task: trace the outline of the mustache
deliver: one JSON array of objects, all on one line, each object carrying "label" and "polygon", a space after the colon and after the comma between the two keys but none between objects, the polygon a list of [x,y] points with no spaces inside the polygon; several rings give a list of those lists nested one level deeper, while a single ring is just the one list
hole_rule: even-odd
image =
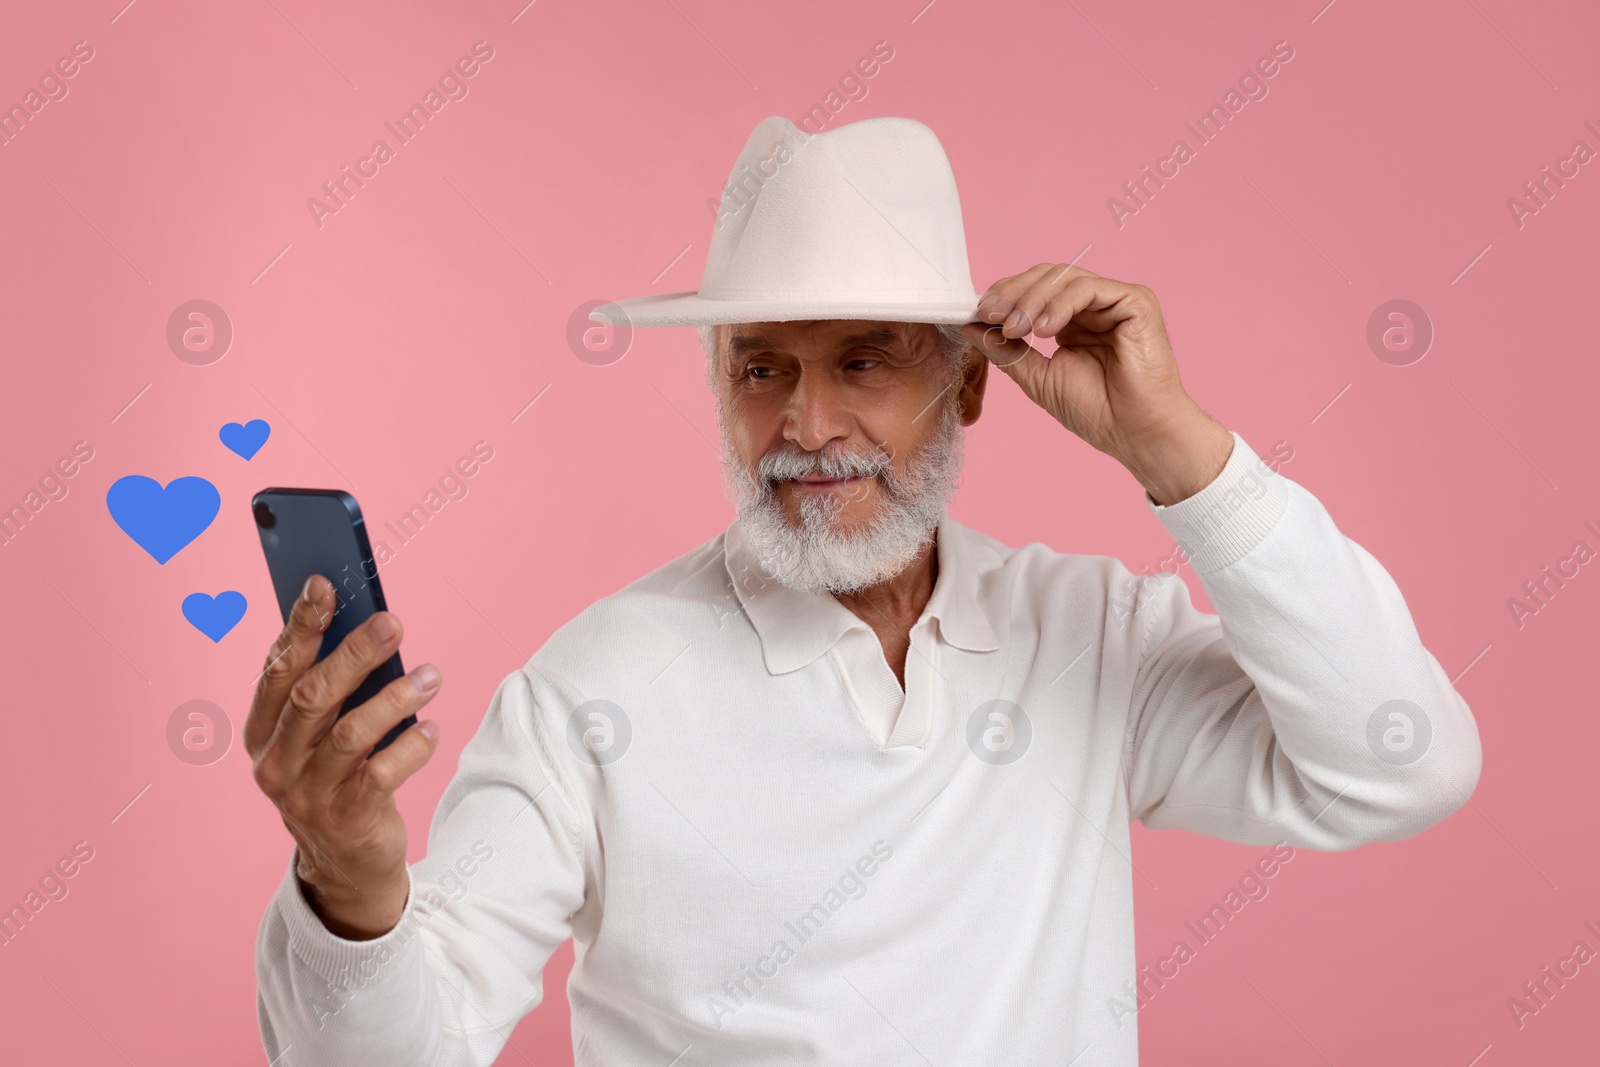
[{"label": "mustache", "polygon": [[757,466],[758,475],[769,488],[781,481],[804,476],[818,476],[827,478],[878,477],[893,473],[892,456],[880,446],[872,451],[809,452],[791,443],[787,446],[773,451],[761,457]]}]

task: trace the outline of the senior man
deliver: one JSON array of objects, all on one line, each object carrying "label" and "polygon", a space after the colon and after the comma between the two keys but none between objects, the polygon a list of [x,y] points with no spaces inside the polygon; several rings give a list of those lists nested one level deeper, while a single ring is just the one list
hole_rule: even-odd
[{"label": "senior man", "polygon": [[[1419,637],[1396,585],[1303,488],[1278,475],[1185,393],[1152,291],[1047,262],[973,293],[953,175],[932,131],[910,119],[870,119],[810,137],[778,117],[759,124],[732,171],[699,291],[625,300],[595,313],[612,324],[700,326],[725,441],[724,475],[739,514],[723,533],[582,611],[500,684],[436,811],[425,858],[410,867],[394,790],[433,754],[438,728],[426,719],[370,760],[373,742],[439,692],[439,672],[424,665],[337,722],[334,709],[401,641],[398,619],[380,613],[313,667],[334,589],[313,577],[272,651],[244,731],[260,788],[278,805],[297,846],[258,937],[259,1018],[266,1054],[275,1065],[487,1065],[497,1058],[517,1021],[541,1002],[545,962],[570,937],[577,947],[568,989],[578,1064],[1136,1064],[1130,820],[1251,843],[1331,850],[1414,835],[1458,808],[1474,788],[1482,759],[1473,717]],[[1124,464],[1191,562],[1219,615],[1196,611],[1181,580],[1134,578],[1117,560],[1005,545],[949,517],[965,431],[981,414],[991,361],[1066,428]],[[1009,475],[1018,493],[1072,493],[1070,466],[1058,456],[1018,457]],[[1056,343],[1050,357],[1027,344],[1030,334]]]}]

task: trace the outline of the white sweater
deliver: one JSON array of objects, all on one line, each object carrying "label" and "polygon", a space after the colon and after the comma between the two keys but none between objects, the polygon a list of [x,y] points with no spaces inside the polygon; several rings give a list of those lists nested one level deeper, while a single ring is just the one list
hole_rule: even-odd
[{"label": "white sweater", "polygon": [[1060,554],[1037,542],[1012,549],[945,516],[938,527],[936,588],[911,637],[904,695],[870,628],[830,596],[805,594],[762,578],[738,525],[584,610],[499,686],[438,807],[401,924],[380,939],[354,943],[329,934],[306,904],[290,866],[260,925],[257,950],[259,1020],[266,1054],[277,1065],[489,1065],[541,994],[542,969],[559,944],[576,939],[569,989],[576,1063],[659,1067],[720,1064],[1136,1065],[1136,1021],[1111,1006],[1135,978],[1130,820],[1248,843],[1333,850],[1414,835],[1460,807],[1477,783],[1482,753],[1471,713],[1420,640],[1397,586],[1370,554],[1342,535],[1310,492],[1271,471],[1238,436],[1226,468],[1202,493],[1167,508],[1145,501],[1186,551],[1219,616],[1196,611],[1181,579],[1135,577],[1113,558]]}]

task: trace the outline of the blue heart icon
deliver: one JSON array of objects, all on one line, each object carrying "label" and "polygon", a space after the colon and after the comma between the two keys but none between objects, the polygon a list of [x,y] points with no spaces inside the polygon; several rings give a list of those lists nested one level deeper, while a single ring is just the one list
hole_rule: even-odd
[{"label": "blue heart icon", "polygon": [[215,597],[202,593],[193,593],[184,598],[182,605],[182,614],[191,624],[215,643],[232,630],[243,617],[247,608],[247,600],[240,592],[230,590],[220,593]]},{"label": "blue heart icon", "polygon": [[255,419],[246,424],[231,422],[220,428],[219,435],[220,440],[226,447],[246,460],[251,460],[269,438],[271,431],[270,425],[263,419]]},{"label": "blue heart icon", "polygon": [[106,496],[107,507],[117,525],[160,564],[164,564],[208,528],[218,514],[221,504],[220,494],[213,484],[201,477],[179,477],[164,488],[154,479],[138,474],[121,477],[111,485]]}]

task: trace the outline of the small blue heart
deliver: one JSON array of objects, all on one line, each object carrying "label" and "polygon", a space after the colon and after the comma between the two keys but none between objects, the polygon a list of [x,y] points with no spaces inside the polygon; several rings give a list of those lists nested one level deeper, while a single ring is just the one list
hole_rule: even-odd
[{"label": "small blue heart", "polygon": [[247,600],[241,593],[229,590],[221,593],[214,597],[204,593],[192,593],[182,601],[182,614],[194,627],[207,636],[215,643],[232,630],[243,617],[247,608]]},{"label": "small blue heart", "polygon": [[219,435],[220,440],[226,447],[246,460],[251,460],[269,438],[271,431],[270,425],[263,419],[255,419],[246,424],[231,422],[220,428]]},{"label": "small blue heart", "polygon": [[159,563],[164,564],[209,527],[219,512],[221,504],[220,494],[213,484],[201,477],[179,477],[163,488],[155,479],[139,475],[129,475],[116,480],[107,491],[106,504],[116,524]]}]

